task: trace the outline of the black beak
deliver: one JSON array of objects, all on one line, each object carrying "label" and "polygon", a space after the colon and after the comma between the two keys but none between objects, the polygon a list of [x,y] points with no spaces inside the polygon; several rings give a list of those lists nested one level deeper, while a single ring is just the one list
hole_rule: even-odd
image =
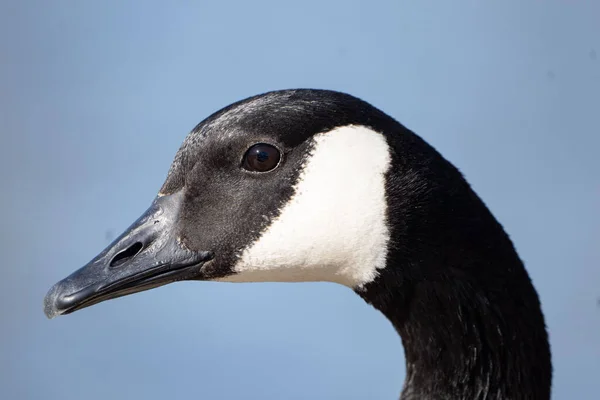
[{"label": "black beak", "polygon": [[44,311],[48,318],[70,313],[103,301],[150,289],[180,280],[192,279],[199,276],[202,265],[213,257],[210,252],[194,252],[183,247],[177,237],[176,223],[183,196],[182,191],[174,194],[156,198],[149,209],[117,239],[89,263],[52,287],[46,296],[44,302]]}]

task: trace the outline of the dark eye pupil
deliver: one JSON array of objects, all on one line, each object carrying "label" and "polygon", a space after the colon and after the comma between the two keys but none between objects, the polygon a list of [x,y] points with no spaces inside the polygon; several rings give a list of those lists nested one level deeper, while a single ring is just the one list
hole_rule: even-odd
[{"label": "dark eye pupil", "polygon": [[260,143],[249,148],[244,157],[243,164],[243,168],[250,171],[259,172],[266,172],[275,168],[278,164],[281,156],[279,150],[275,147],[268,144]]},{"label": "dark eye pupil", "polygon": [[257,159],[259,162],[263,162],[267,161],[269,157],[268,153],[264,151],[260,151],[257,155]]}]

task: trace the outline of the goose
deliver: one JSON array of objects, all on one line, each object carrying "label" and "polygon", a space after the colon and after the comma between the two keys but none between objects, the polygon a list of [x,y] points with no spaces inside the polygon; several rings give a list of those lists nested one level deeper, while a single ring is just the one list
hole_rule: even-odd
[{"label": "goose", "polygon": [[547,331],[538,294],[508,235],[458,169],[416,134],[379,109],[352,95],[330,90],[298,89],[268,92],[233,103],[205,119],[190,132],[176,154],[161,189],[145,213],[89,263],[54,285],[44,299],[44,312],[49,319],[108,300],[184,280],[235,282],[332,282],[347,286],[390,320],[400,337],[405,351],[406,375],[400,399],[550,399],[552,367]]}]

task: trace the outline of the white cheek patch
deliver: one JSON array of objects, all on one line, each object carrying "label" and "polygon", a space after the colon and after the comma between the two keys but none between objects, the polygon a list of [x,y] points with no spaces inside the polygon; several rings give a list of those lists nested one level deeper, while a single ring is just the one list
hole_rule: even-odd
[{"label": "white cheek patch", "polygon": [[390,167],[390,150],[383,135],[363,126],[345,126],[314,136],[315,144],[296,185],[294,195],[260,238],[243,251],[234,267],[236,273],[220,280],[234,282],[281,281],[293,282],[304,281],[328,281],[340,283],[353,288],[362,286],[376,278],[378,269],[385,268],[389,232],[386,222],[385,174]]}]

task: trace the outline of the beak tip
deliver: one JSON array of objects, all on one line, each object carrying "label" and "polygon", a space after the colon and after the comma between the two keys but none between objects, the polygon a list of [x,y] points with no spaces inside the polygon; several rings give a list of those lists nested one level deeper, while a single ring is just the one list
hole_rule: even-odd
[{"label": "beak tip", "polygon": [[55,284],[47,293],[44,299],[44,313],[48,319],[52,319],[61,314],[57,307],[57,297],[58,288],[59,284]]},{"label": "beak tip", "polygon": [[55,318],[55,317],[59,315],[58,313],[51,313],[47,311],[45,311],[46,316],[48,320],[51,320]]}]

